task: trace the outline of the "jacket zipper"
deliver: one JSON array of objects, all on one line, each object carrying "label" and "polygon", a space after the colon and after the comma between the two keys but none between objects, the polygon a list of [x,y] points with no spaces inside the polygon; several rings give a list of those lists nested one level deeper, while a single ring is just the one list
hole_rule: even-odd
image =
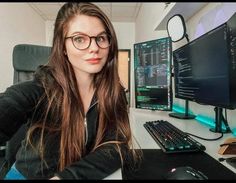
[{"label": "jacket zipper", "polygon": [[85,145],[87,145],[88,137],[88,131],[87,122],[87,118],[86,117],[89,110],[94,106],[95,106],[95,104],[99,103],[97,101],[93,103],[89,108],[85,116],[84,120],[85,134]]},{"label": "jacket zipper", "polygon": [[87,121],[86,116],[84,119],[85,133],[85,146],[87,144],[88,138],[88,134]]}]

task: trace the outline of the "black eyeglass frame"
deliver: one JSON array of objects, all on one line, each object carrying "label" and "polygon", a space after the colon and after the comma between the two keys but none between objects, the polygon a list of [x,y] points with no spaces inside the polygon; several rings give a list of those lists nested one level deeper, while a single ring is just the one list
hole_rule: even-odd
[{"label": "black eyeglass frame", "polygon": [[[108,33],[104,32],[100,33],[99,35],[95,36],[89,36],[85,34],[78,34],[71,36],[65,37],[65,39],[71,39],[72,42],[74,47],[79,50],[84,50],[89,48],[91,44],[92,40],[92,38],[94,38],[96,43],[98,47],[102,49],[106,49],[106,48],[110,47],[111,43],[111,37]],[[75,45],[73,38],[77,36],[78,36],[81,35],[89,37],[90,42],[89,43],[87,47],[82,49],[77,48]],[[100,35],[104,35],[102,34],[106,34],[108,39],[109,45],[106,47],[102,47],[97,43],[97,39]]]}]

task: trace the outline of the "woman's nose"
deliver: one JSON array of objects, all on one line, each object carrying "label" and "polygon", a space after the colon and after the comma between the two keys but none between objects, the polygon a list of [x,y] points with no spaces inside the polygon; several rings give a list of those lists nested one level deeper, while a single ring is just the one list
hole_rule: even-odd
[{"label": "woman's nose", "polygon": [[91,43],[89,49],[95,51],[96,51],[100,48],[99,47],[96,42],[95,38],[92,38]]}]

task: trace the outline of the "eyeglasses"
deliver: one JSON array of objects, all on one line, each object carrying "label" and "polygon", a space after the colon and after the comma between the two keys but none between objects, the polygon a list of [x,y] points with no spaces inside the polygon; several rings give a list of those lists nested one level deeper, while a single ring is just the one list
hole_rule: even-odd
[{"label": "eyeglasses", "polygon": [[110,36],[106,33],[101,33],[100,35],[96,36],[90,36],[82,34],[72,36],[64,38],[66,39],[70,38],[71,39],[74,46],[76,48],[80,50],[84,50],[88,48],[91,44],[92,40],[92,38],[94,38],[97,45],[99,47],[103,49],[108,48],[110,45]]}]

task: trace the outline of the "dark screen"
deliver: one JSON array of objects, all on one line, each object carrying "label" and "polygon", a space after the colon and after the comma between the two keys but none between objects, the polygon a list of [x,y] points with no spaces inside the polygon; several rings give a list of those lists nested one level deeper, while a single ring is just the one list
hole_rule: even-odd
[{"label": "dark screen", "polygon": [[165,38],[163,38],[145,42],[139,43],[134,44],[134,59],[135,81],[135,96],[136,108],[139,108],[155,110],[172,110],[171,75],[171,71],[170,67],[171,63],[171,52],[172,54],[171,39],[168,37]]},{"label": "dark screen", "polygon": [[229,53],[228,44],[227,29],[226,24],[211,31],[197,39],[174,51],[173,54],[174,69],[175,83],[175,97],[178,98],[185,99],[198,102],[199,103],[212,105],[216,106],[221,107],[231,108],[230,93],[230,76],[231,58]]}]

